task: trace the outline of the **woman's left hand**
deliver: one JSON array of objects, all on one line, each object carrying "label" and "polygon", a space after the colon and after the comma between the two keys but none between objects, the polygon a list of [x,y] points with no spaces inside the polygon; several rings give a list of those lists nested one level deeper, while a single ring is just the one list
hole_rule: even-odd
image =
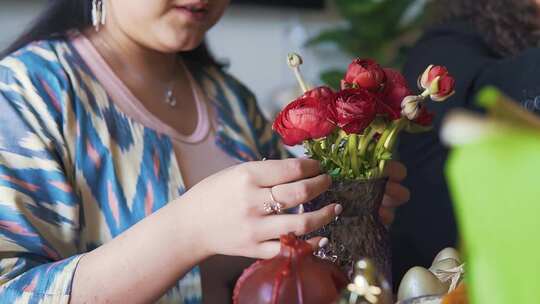
[{"label": "woman's left hand", "polygon": [[408,189],[400,184],[405,178],[407,174],[407,169],[402,163],[395,161],[390,161],[387,166],[386,172],[389,178],[386,189],[381,208],[379,211],[380,217],[385,225],[390,225],[394,220],[396,208],[402,205],[408,201],[410,197],[410,193]]}]

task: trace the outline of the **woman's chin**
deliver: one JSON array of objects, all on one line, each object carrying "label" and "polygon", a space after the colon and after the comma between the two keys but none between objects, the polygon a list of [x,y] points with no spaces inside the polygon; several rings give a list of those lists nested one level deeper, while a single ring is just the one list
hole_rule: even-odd
[{"label": "woman's chin", "polygon": [[172,39],[162,42],[160,50],[167,53],[185,52],[193,50],[199,46],[203,41],[203,37],[199,38],[181,39]]}]

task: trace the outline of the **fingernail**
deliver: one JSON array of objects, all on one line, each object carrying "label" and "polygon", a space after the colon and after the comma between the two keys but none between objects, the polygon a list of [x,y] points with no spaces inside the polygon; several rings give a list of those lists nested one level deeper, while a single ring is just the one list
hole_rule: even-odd
[{"label": "fingernail", "polygon": [[343,212],[343,208],[342,205],[338,204],[334,207],[335,214],[336,216],[341,214]]},{"label": "fingernail", "polygon": [[327,246],[329,242],[329,239],[325,237],[321,239],[318,244],[319,248],[322,248]]}]

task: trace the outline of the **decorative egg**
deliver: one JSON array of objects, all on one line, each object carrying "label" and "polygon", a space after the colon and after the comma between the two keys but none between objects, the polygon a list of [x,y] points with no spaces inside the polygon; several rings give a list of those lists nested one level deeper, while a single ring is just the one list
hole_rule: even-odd
[{"label": "decorative egg", "polygon": [[[429,269],[430,271],[440,279],[438,271],[447,271],[451,269],[455,268],[459,266],[459,262],[456,260],[452,258],[448,258],[446,259],[440,260],[434,263]],[[442,282],[446,288],[447,292],[450,287],[452,282],[449,278],[446,282]]]},{"label": "decorative egg", "polygon": [[401,301],[413,298],[430,295],[441,295],[447,292],[448,289],[432,272],[425,268],[416,266],[412,268],[406,273],[401,282],[398,291],[398,300]]},{"label": "decorative egg", "polygon": [[461,261],[459,253],[456,249],[449,247],[447,247],[440,251],[434,259],[432,264],[434,264],[439,261],[442,260],[450,258],[455,260],[459,263],[461,263]]},{"label": "decorative egg", "polygon": [[460,265],[459,261],[458,261],[453,258],[447,258],[435,262],[429,269],[429,270],[435,274],[437,270],[448,270],[459,266]]},{"label": "decorative egg", "polygon": [[235,286],[233,297],[233,304],[326,304],[331,303],[337,299],[341,290],[346,287],[348,280],[338,267],[329,261],[320,259],[313,255],[313,248],[306,242],[297,238],[292,234],[281,237],[281,251],[277,256],[271,259],[258,261],[245,270]]}]

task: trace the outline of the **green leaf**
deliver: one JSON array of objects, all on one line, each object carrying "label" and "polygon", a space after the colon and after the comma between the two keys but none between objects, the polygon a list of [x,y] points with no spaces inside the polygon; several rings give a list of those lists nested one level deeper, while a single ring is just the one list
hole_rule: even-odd
[{"label": "green leaf", "polygon": [[345,72],[341,70],[331,70],[324,72],[321,75],[321,81],[335,90],[339,90],[341,84],[341,80],[343,79]]},{"label": "green leaf", "polygon": [[331,177],[339,177],[339,176],[341,172],[341,168],[336,168],[334,169],[328,173]]},{"label": "green leaf", "polygon": [[379,158],[381,159],[379,160],[388,160],[392,159],[392,153],[390,151],[386,151],[382,153]]},{"label": "green leaf", "polygon": [[372,14],[378,10],[386,0],[381,1],[367,0],[336,0],[336,4],[341,14],[348,16],[359,16]]},{"label": "green leaf", "polygon": [[[414,15],[405,25],[401,22],[406,14],[410,13],[409,8],[419,0],[333,0],[338,11],[344,19],[347,25],[325,31],[310,40],[308,45],[312,46],[321,43],[333,43],[344,52],[354,57],[366,57],[375,59],[384,66],[397,67],[402,64],[406,48],[416,41],[422,25],[426,17],[429,6],[426,7],[425,11]],[[325,81],[337,88],[335,77]]]},{"label": "green leaf", "polygon": [[349,49],[351,44],[351,38],[352,32],[348,29],[338,28],[324,31],[320,33],[316,36],[310,39],[306,42],[306,46],[312,46],[324,43],[332,43],[338,45],[338,47],[345,49]]}]

